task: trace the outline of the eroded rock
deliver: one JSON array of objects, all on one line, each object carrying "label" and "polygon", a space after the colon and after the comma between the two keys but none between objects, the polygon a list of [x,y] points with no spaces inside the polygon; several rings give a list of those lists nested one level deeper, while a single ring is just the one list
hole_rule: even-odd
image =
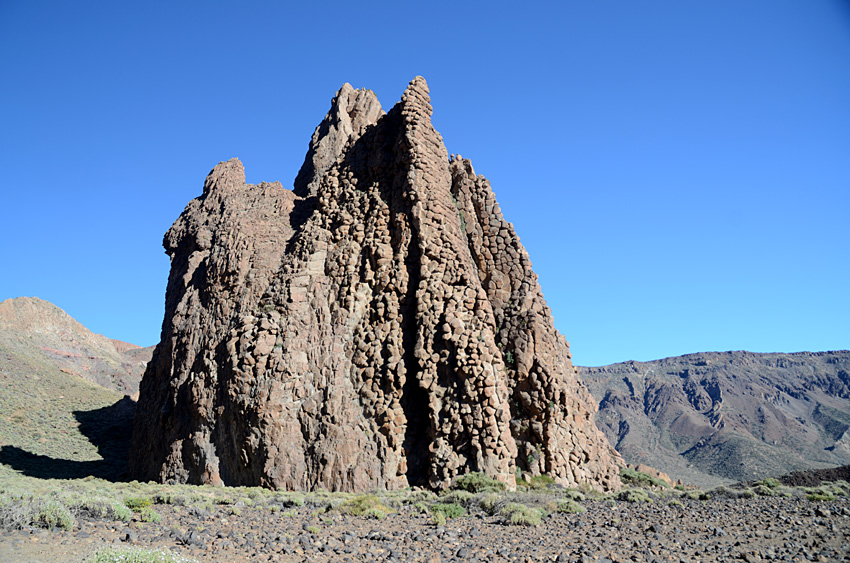
[{"label": "eroded rock", "polygon": [[315,134],[292,192],[277,184],[248,185],[238,159],[219,164],[208,176],[202,196],[191,202],[166,235],[164,244],[172,260],[162,338],[144,378],[136,417],[131,472],[139,479],[300,489],[362,490],[420,485],[439,489],[461,474],[480,470],[514,487],[516,471],[549,474],[562,484],[617,489],[619,457],[591,421],[596,406],[571,364],[567,341],[556,331],[526,251],[502,214],[487,180],[475,174],[469,161],[449,156],[432,124],[429,91],[424,79],[416,77],[390,112],[384,114],[373,93],[343,85]]}]

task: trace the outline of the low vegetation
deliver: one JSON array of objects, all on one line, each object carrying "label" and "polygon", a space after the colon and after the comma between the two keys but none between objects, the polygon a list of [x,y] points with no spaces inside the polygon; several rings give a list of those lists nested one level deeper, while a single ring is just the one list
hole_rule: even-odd
[{"label": "low vegetation", "polygon": [[643,472],[627,468],[622,468],[620,474],[621,480],[627,485],[639,487],[651,487],[663,489],[670,488],[670,484],[665,481]]},{"label": "low vegetation", "polygon": [[[343,517],[385,519],[398,512],[418,514],[438,526],[454,519],[482,514],[497,517],[507,525],[538,526],[551,515],[583,513],[593,503],[645,503],[660,502],[671,507],[681,507],[690,502],[704,502],[713,498],[746,499],[775,496],[794,496],[814,502],[824,502],[850,495],[850,484],[844,481],[826,482],[817,487],[786,487],[774,479],[704,491],[693,489],[662,487],[642,476],[627,471],[626,487],[618,492],[605,494],[590,490],[567,489],[550,478],[533,478],[518,486],[516,491],[507,491],[503,484],[476,472],[458,478],[451,488],[439,494],[425,490],[380,491],[369,494],[332,493],[321,491],[306,493],[283,492],[251,487],[218,487],[106,481],[93,477],[67,480],[41,479],[24,476],[0,464],[0,529],[73,529],[80,518],[117,521],[158,522],[164,506],[170,505],[189,514],[206,518],[217,512],[223,516],[239,516],[247,509],[267,510],[284,518],[306,511],[323,521]],[[110,548],[96,554],[90,561],[183,561],[172,554],[140,550],[119,550]]]},{"label": "low vegetation", "polygon": [[163,549],[148,549],[133,547],[107,547],[99,550],[93,554],[90,558],[86,559],[85,563],[194,563],[196,560],[185,557]]}]

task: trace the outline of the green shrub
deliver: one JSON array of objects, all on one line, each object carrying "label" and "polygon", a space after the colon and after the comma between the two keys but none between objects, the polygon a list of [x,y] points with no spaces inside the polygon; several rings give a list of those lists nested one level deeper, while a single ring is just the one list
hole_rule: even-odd
[{"label": "green shrub", "polygon": [[672,507],[682,507],[683,505],[683,503],[675,499],[669,501],[668,505]]},{"label": "green shrub", "polygon": [[436,526],[442,526],[446,524],[447,520],[445,514],[441,512],[437,511],[431,513],[431,522]]},{"label": "green shrub", "polygon": [[373,507],[366,510],[362,515],[363,518],[370,519],[374,519],[381,520],[387,516],[389,512],[376,507]]},{"label": "green shrub", "polygon": [[441,502],[450,503],[457,503],[465,506],[469,504],[476,495],[465,490],[452,490],[441,496]]},{"label": "green shrub", "polygon": [[507,522],[513,525],[536,526],[541,524],[545,511],[539,508],[531,507],[516,503],[508,503],[501,511],[502,516],[506,519]]},{"label": "green shrub", "polygon": [[461,505],[456,503],[437,503],[430,506],[430,510],[432,513],[437,512],[442,512],[447,519],[451,519],[459,517],[466,516],[467,512],[465,508]]},{"label": "green shrub", "polygon": [[316,535],[320,533],[320,529],[316,526],[307,526],[306,531],[312,534]]},{"label": "green shrub", "polygon": [[139,517],[142,522],[156,523],[161,521],[161,516],[150,507],[146,507],[139,511]]},{"label": "green shrub", "polygon": [[0,528],[13,529],[22,529],[32,526],[50,529],[54,528],[71,529],[76,523],[74,516],[65,504],[55,499],[45,500],[19,497],[4,500],[0,513]]},{"label": "green shrub", "polygon": [[479,498],[478,503],[480,508],[486,513],[491,516],[495,514],[497,510],[497,504],[502,498],[499,494],[495,493],[486,493]]},{"label": "green shrub", "polygon": [[771,489],[775,489],[781,485],[781,484],[777,479],[773,478],[767,478],[763,480],[762,480],[760,484],[762,484],[767,487]]},{"label": "green shrub", "polygon": [[833,501],[837,498],[830,492],[822,489],[809,489],[806,494],[806,499],[810,501]]},{"label": "green shrub", "polygon": [[102,519],[111,519],[124,521],[128,521],[132,516],[133,512],[125,505],[113,499],[99,498],[90,498],[86,497],[81,500],[73,504],[72,509],[79,513],[81,513],[93,518]]},{"label": "green shrub", "polygon": [[282,506],[286,508],[300,507],[305,505],[305,497],[298,495],[285,496],[281,501]]},{"label": "green shrub", "polygon": [[540,475],[532,476],[528,486],[532,489],[547,489],[552,486],[557,485],[555,479],[545,474]]},{"label": "green shrub", "polygon": [[583,502],[586,498],[584,494],[580,490],[571,489],[566,491],[565,496],[569,499],[578,502]]},{"label": "green shrub", "polygon": [[417,502],[412,505],[414,509],[416,509],[417,513],[420,514],[428,514],[429,512],[428,506],[423,502]]},{"label": "green shrub", "polygon": [[670,486],[667,482],[652,476],[646,473],[641,472],[625,467],[621,469],[620,476],[622,481],[627,484],[640,487],[647,487],[670,488]]},{"label": "green shrub", "polygon": [[752,498],[755,496],[755,492],[751,489],[747,488],[742,490],[736,491],[735,496],[735,498],[740,498],[747,499]]},{"label": "green shrub", "polygon": [[571,499],[561,500],[557,505],[557,512],[562,513],[581,513],[586,512],[586,508]]},{"label": "green shrub", "polygon": [[467,491],[471,493],[490,492],[500,492],[506,489],[504,484],[480,472],[471,472],[456,479],[453,486],[454,489]]},{"label": "green shrub", "polygon": [[57,500],[46,500],[38,503],[35,511],[32,523],[37,526],[50,529],[56,527],[68,530],[73,528],[76,522],[73,516],[67,507]]},{"label": "green shrub", "polygon": [[344,501],[337,505],[329,508],[329,510],[334,510],[353,516],[363,516],[381,519],[393,511],[379,500],[377,496],[370,494],[359,495]]},{"label": "green shrub", "polygon": [[761,496],[770,497],[774,496],[774,492],[772,488],[764,484],[757,484],[753,489],[753,491],[756,495]]},{"label": "green shrub", "polygon": [[822,483],[820,489],[824,490],[832,494],[837,497],[847,496],[850,489],[850,485],[844,481],[838,481],[836,482],[826,482]]},{"label": "green shrub", "polygon": [[152,499],[145,497],[129,497],[125,498],[124,502],[127,507],[134,512],[140,512],[144,509],[149,508],[152,504]]},{"label": "green shrub", "polygon": [[174,502],[175,496],[172,492],[166,491],[162,491],[154,495],[154,504],[177,504]]}]

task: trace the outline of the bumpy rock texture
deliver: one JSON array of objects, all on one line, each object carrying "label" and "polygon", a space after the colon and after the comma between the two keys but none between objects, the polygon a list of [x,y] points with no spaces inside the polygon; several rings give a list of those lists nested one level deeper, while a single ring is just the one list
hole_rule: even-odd
[{"label": "bumpy rock texture", "polygon": [[202,196],[192,201],[166,235],[164,245],[172,260],[162,338],[143,380],[134,431],[130,469],[135,478],[296,489],[363,490],[418,485],[440,488],[460,474],[481,470],[513,487],[516,470],[548,474],[567,485],[586,484],[598,488],[618,488],[618,456],[592,422],[595,404],[572,366],[567,341],[556,331],[525,249],[503,216],[486,179],[475,174],[469,161],[449,156],[432,124],[429,91],[423,78],[415,78],[391,112],[384,114],[373,92],[343,86],[312,139],[306,160],[290,192],[279,183],[246,185],[242,164],[236,159],[217,165],[207,178]]}]

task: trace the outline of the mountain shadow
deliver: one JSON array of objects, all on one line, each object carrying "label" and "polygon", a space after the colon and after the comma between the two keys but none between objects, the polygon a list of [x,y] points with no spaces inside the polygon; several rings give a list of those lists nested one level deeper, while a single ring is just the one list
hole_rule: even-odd
[{"label": "mountain shadow", "polygon": [[112,481],[126,480],[126,474],[133,420],[136,404],[128,395],[109,406],[86,411],[82,410],[72,412],[79,423],[79,430],[97,449],[102,459],[86,461],[71,460],[36,454],[15,446],[7,445],[0,447],[0,463],[8,466],[28,476],[46,479],[76,479],[90,476]]}]

